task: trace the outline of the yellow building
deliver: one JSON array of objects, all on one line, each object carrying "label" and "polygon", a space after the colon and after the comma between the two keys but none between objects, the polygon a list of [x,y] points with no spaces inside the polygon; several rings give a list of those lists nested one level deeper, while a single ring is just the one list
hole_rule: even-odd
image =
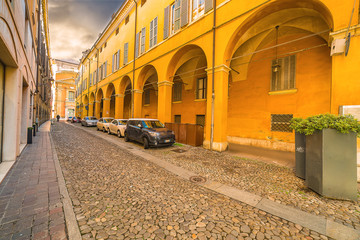
[{"label": "yellow building", "polygon": [[[172,0],[132,1],[128,0],[118,10],[91,49],[85,51],[81,61],[77,81],[77,110],[80,115],[110,116],[118,118],[139,117],[157,118],[164,122],[198,123],[205,125],[204,147],[220,151],[226,150],[229,142],[290,151],[294,151],[294,133],[287,127],[291,117],[303,117],[323,113],[339,114],[340,105],[360,105],[360,44],[359,1],[313,0],[255,0],[249,1],[227,0]],[[350,45],[345,49],[345,37]]]},{"label": "yellow building", "polygon": [[53,114],[53,118],[58,115],[64,119],[75,116],[75,79],[77,75],[77,70],[78,64],[62,60],[54,59],[55,80],[54,99]]}]

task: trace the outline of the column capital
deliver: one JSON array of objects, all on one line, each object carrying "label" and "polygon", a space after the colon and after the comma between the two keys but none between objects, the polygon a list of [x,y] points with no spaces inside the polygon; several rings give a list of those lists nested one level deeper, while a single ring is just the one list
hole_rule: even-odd
[{"label": "column capital", "polygon": [[165,86],[172,86],[174,83],[170,81],[165,80],[165,81],[158,82],[158,87]]},{"label": "column capital", "polygon": [[[214,68],[215,72],[219,72],[222,71],[228,73],[231,71],[231,70],[232,69],[227,66],[223,64],[221,65],[215,66]],[[212,68],[208,68],[204,70],[209,74],[212,74]]]},{"label": "column capital", "polygon": [[94,101],[94,103],[100,103],[100,101]]},{"label": "column capital", "polygon": [[116,94],[115,97],[121,97],[119,98],[123,97],[122,98],[126,95],[122,94]]},{"label": "column capital", "polygon": [[110,101],[112,99],[110,98],[103,98],[104,101]]},{"label": "column capital", "polygon": [[133,89],[132,91],[133,93],[137,93],[141,94],[144,92],[141,90],[137,89]]},{"label": "column capital", "polygon": [[93,105],[94,103],[95,102],[91,102],[90,104],[89,102],[89,105]]}]

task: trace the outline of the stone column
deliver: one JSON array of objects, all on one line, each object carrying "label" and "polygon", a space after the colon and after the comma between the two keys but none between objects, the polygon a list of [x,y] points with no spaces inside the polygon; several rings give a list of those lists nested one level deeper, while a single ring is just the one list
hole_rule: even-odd
[{"label": "stone column", "polygon": [[133,117],[136,118],[141,118],[142,108],[142,97],[143,91],[141,90],[134,89],[133,91],[134,103],[133,108],[134,106],[133,113],[134,113]]},{"label": "stone column", "polygon": [[115,95],[116,99],[115,100],[115,118],[118,119],[123,118],[124,104],[124,94],[119,94]]},{"label": "stone column", "polygon": [[[215,84],[214,115],[213,138],[213,142],[212,149],[218,151],[225,151],[228,145],[227,140],[227,125],[228,103],[228,79],[230,68],[224,65],[220,65],[215,67]],[[210,149],[211,130],[212,96],[212,68],[208,68],[210,69],[206,69],[207,73],[207,103],[206,120],[205,135],[204,148]]]},{"label": "stone column", "polygon": [[167,81],[161,81],[163,82],[158,82],[158,118],[161,122],[165,123],[166,122],[171,122],[171,114],[172,108],[171,110],[172,104],[172,88],[173,82]]},{"label": "stone column", "polygon": [[110,104],[111,98],[104,98],[103,105],[103,117],[109,117],[110,115]]}]

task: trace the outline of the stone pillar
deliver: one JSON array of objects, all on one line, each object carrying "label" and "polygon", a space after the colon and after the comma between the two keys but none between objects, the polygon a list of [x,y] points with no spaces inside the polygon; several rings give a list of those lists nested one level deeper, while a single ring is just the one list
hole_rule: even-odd
[{"label": "stone pillar", "polygon": [[163,81],[158,83],[158,118],[161,122],[165,123],[166,122],[171,122],[171,116],[172,108],[171,110],[172,104],[172,88],[173,82],[167,81]]},{"label": "stone pillar", "polygon": [[95,114],[94,112],[95,117],[99,119],[100,117],[100,101],[94,101],[95,107]]},{"label": "stone pillar", "polygon": [[141,118],[142,108],[142,97],[143,91],[141,90],[134,89],[133,91],[134,103],[133,108],[134,106],[133,113],[134,113],[133,116],[135,118]]},{"label": "stone pillar", "polygon": [[124,95],[122,94],[118,94],[114,97],[116,97],[115,102],[115,118],[118,119],[123,118],[124,104]]},{"label": "stone pillar", "polygon": [[109,117],[110,115],[110,104],[111,98],[104,98],[103,105],[103,117]]},{"label": "stone pillar", "polygon": [[88,110],[89,116],[94,116],[93,107],[94,103],[89,103],[88,107],[90,108]]},{"label": "stone pillar", "polygon": [[[215,67],[215,83],[214,116],[213,141],[212,149],[218,151],[225,151],[228,145],[227,140],[227,125],[228,103],[228,79],[230,68],[224,65],[219,66]],[[211,130],[212,96],[212,68],[208,68],[210,69],[206,69],[207,73],[207,104],[206,119],[205,136],[205,140],[203,144],[205,148],[210,149]]]}]

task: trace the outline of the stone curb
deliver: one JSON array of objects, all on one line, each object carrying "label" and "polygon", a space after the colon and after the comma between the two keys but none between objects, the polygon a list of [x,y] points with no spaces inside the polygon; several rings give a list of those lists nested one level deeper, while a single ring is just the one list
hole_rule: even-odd
[{"label": "stone curb", "polygon": [[62,197],[62,200],[65,217],[66,225],[67,227],[69,240],[82,240],[78,224],[73,209],[72,201],[71,200],[68,193],[65,182],[62,172],[60,164],[58,159],[57,154],[53,140],[50,132],[48,132],[50,139],[53,156],[57,175],[60,193]]},{"label": "stone curb", "polygon": [[[266,198],[261,197],[215,181],[208,180],[206,183],[194,183],[208,189],[244,203],[273,215],[279,217],[317,232],[321,234],[335,239],[350,240],[356,240],[360,239],[360,231],[335,222],[324,217],[315,215],[281,204],[277,203]],[[125,143],[118,142],[116,138],[112,139],[107,138],[108,135],[101,136],[101,138],[116,145],[122,149],[153,163],[182,178],[188,181],[191,176],[196,176],[197,174],[155,157],[150,154],[138,149],[131,147],[127,147]],[[100,136],[96,134],[79,126],[69,124],[69,125],[83,130],[94,136],[98,137]]]}]

